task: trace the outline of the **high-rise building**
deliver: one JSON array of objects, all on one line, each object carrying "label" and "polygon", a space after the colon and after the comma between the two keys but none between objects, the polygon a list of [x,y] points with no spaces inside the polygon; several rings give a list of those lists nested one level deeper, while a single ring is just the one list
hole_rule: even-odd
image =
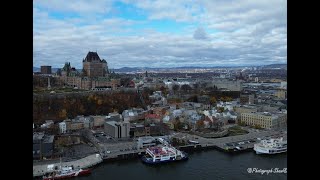
[{"label": "high-rise building", "polygon": [[252,94],[240,94],[240,103],[243,104],[254,104],[254,95]]},{"label": "high-rise building", "polygon": [[41,74],[51,74],[52,73],[51,68],[51,66],[41,66]]},{"label": "high-rise building", "polygon": [[112,121],[108,121],[104,123],[105,133],[113,137],[114,138],[129,138],[130,136],[129,131],[130,133],[130,123],[127,121],[120,122]]}]

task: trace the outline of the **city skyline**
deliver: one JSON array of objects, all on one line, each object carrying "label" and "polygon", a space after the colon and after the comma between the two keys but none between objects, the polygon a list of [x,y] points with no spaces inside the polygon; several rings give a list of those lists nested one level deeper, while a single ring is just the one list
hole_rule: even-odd
[{"label": "city skyline", "polygon": [[190,0],[182,1],[151,1],[147,0],[139,1],[132,0],[108,1],[97,0],[93,1],[42,1],[34,0],[33,5],[33,39],[34,43],[33,58],[33,66],[38,67],[45,65],[61,68],[65,62],[71,62],[71,65],[79,69],[82,67],[82,60],[89,51],[96,51],[102,59],[106,59],[110,68],[133,67],[172,67],[195,66],[202,67],[252,65],[279,64],[287,63],[287,1],[248,1],[238,0],[225,2],[221,1]]}]

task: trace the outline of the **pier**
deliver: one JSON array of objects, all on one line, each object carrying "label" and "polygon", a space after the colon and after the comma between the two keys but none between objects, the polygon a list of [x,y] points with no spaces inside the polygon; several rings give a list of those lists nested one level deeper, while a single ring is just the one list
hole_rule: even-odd
[{"label": "pier", "polygon": [[267,130],[265,130],[257,132],[252,131],[247,134],[242,135],[225,137],[219,138],[204,138],[196,135],[192,135],[185,133],[179,133],[179,136],[183,136],[185,139],[199,142],[199,144],[187,145],[183,146],[179,146],[180,149],[189,151],[192,150],[215,149],[221,150],[227,152],[242,151],[246,151],[252,149],[253,149],[254,144],[257,143],[257,138],[259,138],[263,139],[269,137],[276,137],[280,136],[285,138],[286,140],[287,136],[288,135],[278,132],[279,131]]},{"label": "pier", "polygon": [[84,158],[73,161],[68,162],[54,163],[49,163],[48,161],[48,164],[34,165],[33,168],[33,175],[34,177],[38,176],[42,176],[48,173],[53,172],[49,170],[48,169],[48,165],[52,165],[55,167],[60,167],[61,164],[62,168],[64,166],[71,166],[76,167],[83,168],[83,169],[91,167],[97,164],[102,162],[102,158],[101,158],[100,154],[92,154],[94,155],[90,155]]}]

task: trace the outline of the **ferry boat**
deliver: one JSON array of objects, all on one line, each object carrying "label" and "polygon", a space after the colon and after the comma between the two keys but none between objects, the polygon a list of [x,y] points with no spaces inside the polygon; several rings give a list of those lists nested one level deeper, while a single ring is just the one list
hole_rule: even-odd
[{"label": "ferry boat", "polygon": [[157,164],[169,162],[187,160],[188,158],[188,154],[175,148],[170,145],[169,146],[157,145],[159,146],[150,147],[146,149],[146,152],[144,156],[143,155],[141,159],[144,163],[149,164]]},{"label": "ferry boat", "polygon": [[87,175],[91,173],[91,170],[89,169],[74,169],[73,167],[69,166],[64,166],[66,167],[62,167],[59,169],[54,171],[48,175],[47,176],[43,176],[43,180],[52,180],[65,179],[74,177],[79,176]]},{"label": "ferry boat", "polygon": [[272,139],[274,138],[267,140],[262,140],[259,142],[260,143],[254,144],[254,150],[256,153],[257,154],[276,154],[280,153],[287,152],[287,141],[282,138]]}]

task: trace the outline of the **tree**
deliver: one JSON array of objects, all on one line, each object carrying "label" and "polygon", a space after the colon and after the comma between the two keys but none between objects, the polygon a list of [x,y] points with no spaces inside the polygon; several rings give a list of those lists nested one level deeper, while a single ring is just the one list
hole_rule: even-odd
[{"label": "tree", "polygon": [[174,131],[176,131],[181,127],[181,123],[179,117],[176,117],[174,121],[173,122],[174,127]]},{"label": "tree", "polygon": [[131,79],[132,78],[125,77],[123,78],[121,78],[120,81],[120,85],[124,87],[125,87],[129,86]]},{"label": "tree", "polygon": [[207,83],[205,82],[204,82],[199,86],[203,89],[205,89],[207,87]]},{"label": "tree", "polygon": [[217,101],[215,97],[213,95],[210,99],[210,104],[212,105],[216,104]]},{"label": "tree", "polygon": [[195,92],[198,92],[199,85],[200,84],[197,83],[193,84],[193,88],[197,91]]},{"label": "tree", "polygon": [[202,120],[198,120],[196,123],[197,130],[198,129],[203,129],[204,127],[204,121]]},{"label": "tree", "polygon": [[224,107],[218,107],[218,112],[220,113],[224,112],[225,108],[224,110]]},{"label": "tree", "polygon": [[165,97],[168,93],[168,89],[166,87],[162,86],[160,88],[160,92],[161,90],[163,94]]},{"label": "tree", "polygon": [[255,129],[262,129],[262,127],[260,125],[256,124],[253,126]]},{"label": "tree", "polygon": [[185,92],[190,92],[188,91],[192,90],[191,86],[187,84],[183,84],[180,89]]},{"label": "tree", "polygon": [[198,100],[198,99],[196,95],[195,95],[191,96],[191,97],[187,99],[187,101],[192,102],[196,102],[197,104]]},{"label": "tree", "polygon": [[211,87],[206,87],[205,90],[208,91],[212,92],[215,91],[214,87],[210,86]]},{"label": "tree", "polygon": [[233,99],[233,98],[226,96],[225,99],[226,102],[232,101]]},{"label": "tree", "polygon": [[245,126],[246,125],[245,122],[241,121],[238,121],[238,125],[241,126]]},{"label": "tree", "polygon": [[172,88],[174,92],[174,93],[179,90],[180,86],[176,84],[174,84]]}]

